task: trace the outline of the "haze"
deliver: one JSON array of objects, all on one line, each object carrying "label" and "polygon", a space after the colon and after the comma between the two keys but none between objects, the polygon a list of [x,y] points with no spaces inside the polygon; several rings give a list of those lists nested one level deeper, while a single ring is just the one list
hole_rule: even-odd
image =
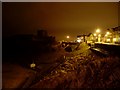
[{"label": "haze", "polygon": [[3,20],[2,18],[3,24],[3,36],[9,36],[17,34],[35,34],[38,29],[42,29],[47,30],[50,35],[55,36],[57,40],[65,40],[67,35],[69,35],[71,40],[74,40],[78,34],[87,34],[92,33],[96,30],[94,29],[100,28],[103,33],[106,29],[111,28],[118,26],[118,3],[116,2],[74,2],[76,3],[70,2],[60,2],[56,3],[50,2],[35,2],[37,3],[29,2],[19,2],[15,3],[11,2],[4,2],[2,3],[3,7],[2,6],[3,14]]}]

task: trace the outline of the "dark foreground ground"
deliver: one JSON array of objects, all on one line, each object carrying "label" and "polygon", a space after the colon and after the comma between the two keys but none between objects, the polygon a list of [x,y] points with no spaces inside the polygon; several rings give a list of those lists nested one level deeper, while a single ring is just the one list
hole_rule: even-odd
[{"label": "dark foreground ground", "polygon": [[[120,86],[120,58],[111,56],[105,57],[102,56],[92,52],[89,48],[85,43],[82,43],[77,50],[67,53],[62,49],[50,54],[42,55],[37,57],[36,62],[37,66],[39,69],[38,71],[32,70],[29,68],[24,67],[20,65],[16,64],[7,63],[3,64],[3,88],[15,88],[19,87],[28,88],[54,88],[58,89],[58,88],[62,89],[67,88],[119,88]],[[40,72],[41,72],[48,69],[51,65],[55,65],[57,58],[58,58],[62,55],[63,55],[65,60],[65,62],[61,64],[49,73],[42,78],[40,78],[35,74],[40,74]],[[37,79],[37,81],[36,82],[32,84],[28,84],[28,81],[34,80]],[[35,77],[33,76],[37,76],[37,78],[33,79],[26,81],[26,78]],[[43,59],[42,61],[41,63],[41,59]]]}]

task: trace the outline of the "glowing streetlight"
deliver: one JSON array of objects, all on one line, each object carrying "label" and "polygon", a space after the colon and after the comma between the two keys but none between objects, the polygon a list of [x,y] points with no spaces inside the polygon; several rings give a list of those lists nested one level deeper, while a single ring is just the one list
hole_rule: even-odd
[{"label": "glowing streetlight", "polygon": [[71,37],[67,36],[68,39]]},{"label": "glowing streetlight", "polygon": [[99,34],[98,37],[101,37],[101,34]]},{"label": "glowing streetlight", "polygon": [[97,28],[96,33],[100,33],[100,29],[98,29]]},{"label": "glowing streetlight", "polygon": [[98,34],[98,42],[102,41],[101,40],[101,34]]},{"label": "glowing streetlight", "polygon": [[94,32],[94,36],[97,36],[96,32],[95,34]]},{"label": "glowing streetlight", "polygon": [[35,68],[36,66],[36,65],[33,60],[33,63],[30,64],[30,68]]}]

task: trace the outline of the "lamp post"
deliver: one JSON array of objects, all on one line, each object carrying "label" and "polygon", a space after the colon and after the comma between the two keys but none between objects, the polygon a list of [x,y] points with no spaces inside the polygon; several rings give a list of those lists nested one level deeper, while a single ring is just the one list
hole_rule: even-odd
[{"label": "lamp post", "polygon": [[104,37],[105,37],[105,41],[110,43],[111,41],[111,33],[107,31]]},{"label": "lamp post", "polygon": [[101,40],[101,34],[99,34],[98,37],[98,42],[102,41]]},{"label": "lamp post", "polygon": [[100,33],[100,29],[98,29],[97,28],[96,33]]},{"label": "lamp post", "polygon": [[101,38],[100,37],[102,36],[98,33],[102,32],[99,30],[101,29],[97,29],[96,31],[97,41],[100,42]]},{"label": "lamp post", "polygon": [[67,40],[68,43],[70,36],[68,36],[70,35],[66,36]]},{"label": "lamp post", "polygon": [[69,39],[71,37],[67,36],[66,38]]}]

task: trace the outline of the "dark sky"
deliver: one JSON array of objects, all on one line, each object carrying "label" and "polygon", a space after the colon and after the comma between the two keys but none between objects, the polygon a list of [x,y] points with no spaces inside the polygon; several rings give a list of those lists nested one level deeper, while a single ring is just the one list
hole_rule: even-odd
[{"label": "dark sky", "polygon": [[101,32],[105,32],[106,29],[118,26],[118,3],[112,2],[84,2],[86,3],[82,2],[70,3],[71,2],[64,3],[66,2],[60,3],[61,2],[55,3],[51,2],[37,2],[35,3],[31,2],[24,3],[26,2],[20,3],[21,2],[16,3],[11,2],[7,3],[2,3],[3,7],[2,6],[3,17],[2,15],[3,27],[3,36],[9,36],[15,34],[24,34],[28,33],[29,34],[36,33],[37,29],[41,28],[47,30],[49,34],[55,36],[57,40],[65,40],[65,36],[68,35],[70,36],[71,40],[75,38],[76,38],[76,36],[80,34],[85,34],[92,33],[96,30],[95,29],[99,28],[103,31]]}]

